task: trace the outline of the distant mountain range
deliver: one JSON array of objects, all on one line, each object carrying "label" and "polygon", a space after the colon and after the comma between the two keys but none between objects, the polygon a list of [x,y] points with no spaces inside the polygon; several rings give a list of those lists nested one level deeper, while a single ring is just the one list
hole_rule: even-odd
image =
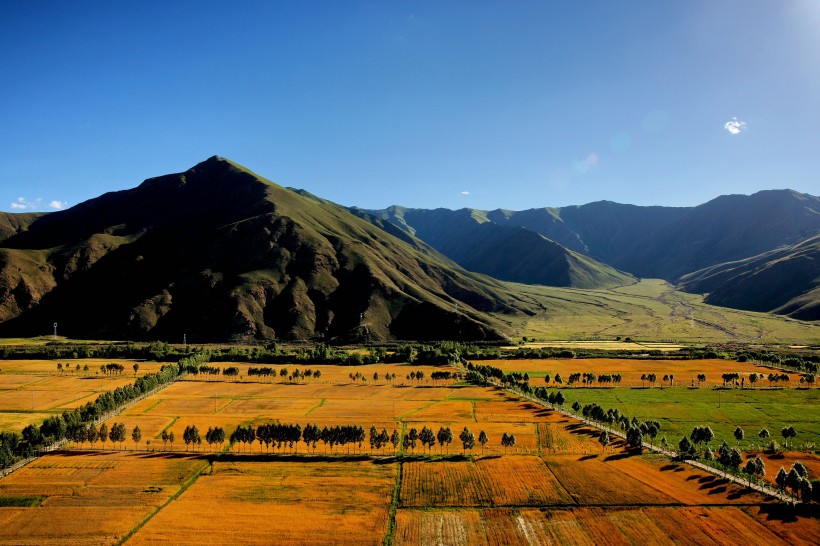
[{"label": "distant mountain range", "polygon": [[[529,209],[524,211],[459,209],[409,209],[397,206],[366,212],[418,237],[465,268],[508,281],[580,288],[598,288],[627,283],[630,277],[661,278],[698,293],[711,293],[706,302],[749,310],[770,311],[808,320],[820,319],[816,289],[820,272],[815,235],[820,234],[820,198],[788,190],[769,190],[749,196],[735,195],[723,196],[696,207],[642,207],[603,201],[574,207]],[[760,261],[773,254],[779,257],[776,268]],[[723,273],[702,281],[703,269],[710,271],[717,269]],[[747,265],[740,277],[737,260]]]},{"label": "distant mountain range", "polygon": [[[512,282],[584,290],[604,290],[637,282],[637,277],[663,278],[697,293],[708,293],[707,302],[744,309],[776,312],[808,320],[820,320],[818,257],[820,199],[786,190],[722,197],[693,208],[640,207],[601,201],[582,206],[522,211],[424,210],[395,207],[377,211],[345,208],[304,191],[281,187],[226,159],[213,157],[184,172],[149,179],[134,189],[106,194],[63,211],[44,214],[0,213],[0,337],[37,335],[49,332],[56,321],[61,334],[77,338],[144,339],[216,340],[313,338],[326,340],[409,339],[493,340],[507,337],[513,322],[561,308]],[[595,313],[624,314],[600,299]]]}]

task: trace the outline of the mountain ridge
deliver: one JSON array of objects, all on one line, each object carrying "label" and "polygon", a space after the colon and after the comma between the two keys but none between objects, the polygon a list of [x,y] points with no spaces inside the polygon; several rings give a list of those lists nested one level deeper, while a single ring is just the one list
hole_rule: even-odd
[{"label": "mountain ridge", "polygon": [[285,189],[230,161],[215,156],[182,173],[151,178],[132,189],[105,194],[64,211],[46,214],[0,244],[0,306],[3,310],[2,336],[38,332],[55,320],[68,335],[135,339],[180,336],[186,331],[191,339],[344,337],[501,339],[504,327],[487,312],[518,313],[496,281],[467,272],[418,243],[414,246],[355,216],[342,207]]}]

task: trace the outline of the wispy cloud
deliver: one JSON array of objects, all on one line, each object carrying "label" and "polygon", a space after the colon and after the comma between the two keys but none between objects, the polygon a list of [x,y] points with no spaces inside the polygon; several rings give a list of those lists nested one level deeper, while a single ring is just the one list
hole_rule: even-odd
[{"label": "wispy cloud", "polygon": [[733,119],[724,124],[724,127],[730,134],[735,135],[739,134],[746,129],[746,122],[739,120],[735,117],[731,118]]},{"label": "wispy cloud", "polygon": [[459,193],[464,196],[470,195],[470,192],[468,191],[463,191]]},{"label": "wispy cloud", "polygon": [[41,210],[48,208],[55,210],[59,210],[64,209],[67,205],[66,201],[52,200],[45,205],[43,198],[29,199],[23,197],[19,197],[10,204],[10,208],[17,211],[34,210]]}]

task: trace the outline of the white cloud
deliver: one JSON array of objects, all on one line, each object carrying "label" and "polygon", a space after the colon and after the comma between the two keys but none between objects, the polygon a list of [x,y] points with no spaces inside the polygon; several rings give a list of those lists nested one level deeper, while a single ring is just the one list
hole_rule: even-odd
[{"label": "white cloud", "polygon": [[464,196],[470,195],[470,192],[468,191],[463,191],[459,193]]},{"label": "white cloud", "polygon": [[724,128],[732,135],[736,135],[740,133],[745,130],[746,126],[746,122],[738,120],[735,116],[732,119],[724,124]]},{"label": "white cloud", "polygon": [[49,208],[56,210],[64,209],[67,205],[66,201],[52,200],[46,204],[42,198],[30,199],[23,197],[19,197],[9,205],[11,209],[18,211],[23,211],[27,210],[40,211]]}]

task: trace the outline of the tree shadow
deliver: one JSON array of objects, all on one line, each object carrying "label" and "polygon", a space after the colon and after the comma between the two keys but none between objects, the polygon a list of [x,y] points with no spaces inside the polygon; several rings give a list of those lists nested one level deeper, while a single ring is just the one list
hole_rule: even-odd
[{"label": "tree shadow", "polygon": [[820,516],[820,505],[811,505],[803,503],[793,506],[781,503],[775,504],[764,504],[759,506],[759,514],[765,517],[767,521],[777,521],[783,523],[790,523],[797,522],[800,517],[816,519]]},{"label": "tree shadow", "polygon": [[606,457],[603,461],[615,461],[630,458],[639,454],[636,452],[627,451],[615,454]]},{"label": "tree shadow", "polygon": [[[582,456],[577,460],[579,461],[584,461],[598,458],[598,454],[589,454],[591,455],[586,455]],[[609,459],[604,459],[607,460]]]}]

